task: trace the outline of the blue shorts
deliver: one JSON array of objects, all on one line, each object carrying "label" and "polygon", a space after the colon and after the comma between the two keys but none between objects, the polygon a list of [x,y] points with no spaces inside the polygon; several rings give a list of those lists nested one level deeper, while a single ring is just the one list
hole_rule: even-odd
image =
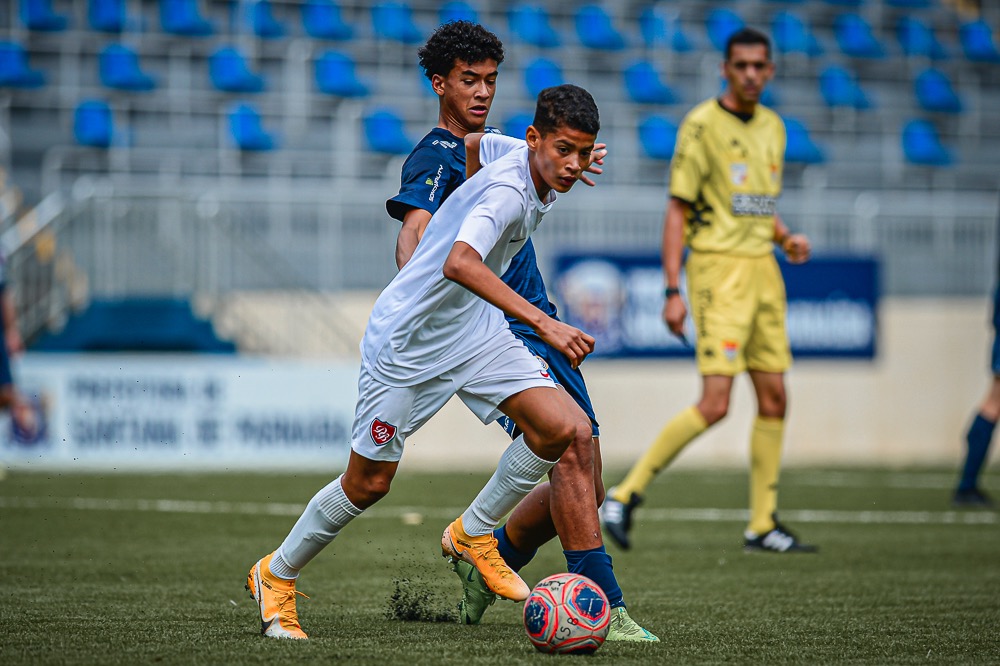
[{"label": "blue shorts", "polygon": [[[530,352],[544,362],[548,367],[551,376],[557,384],[561,385],[583,410],[592,423],[593,437],[599,437],[599,426],[583,376],[579,369],[572,368],[568,359],[561,353],[549,345],[536,335],[512,328],[514,335],[523,342]],[[497,421],[508,433],[512,438],[516,437],[520,432],[513,420],[506,416],[502,416]]]}]

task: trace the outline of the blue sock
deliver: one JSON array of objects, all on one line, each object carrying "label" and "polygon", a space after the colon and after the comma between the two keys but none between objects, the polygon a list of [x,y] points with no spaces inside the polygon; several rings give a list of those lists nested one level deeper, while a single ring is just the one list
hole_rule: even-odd
[{"label": "blue sock", "polygon": [[612,559],[606,552],[605,547],[602,545],[594,549],[573,551],[564,550],[569,572],[586,576],[595,582],[605,593],[612,608],[624,606],[623,593],[617,582],[612,566]]},{"label": "blue sock", "polygon": [[498,551],[503,559],[512,570],[518,572],[531,561],[537,552],[537,548],[528,552],[523,552],[517,549],[510,541],[508,537],[504,526],[500,526],[495,529],[493,533],[498,542]]},{"label": "blue sock", "polygon": [[975,489],[978,477],[986,457],[994,431],[995,423],[987,420],[981,414],[977,414],[972,423],[967,434],[967,440],[968,450],[959,485],[957,490],[964,491]]}]

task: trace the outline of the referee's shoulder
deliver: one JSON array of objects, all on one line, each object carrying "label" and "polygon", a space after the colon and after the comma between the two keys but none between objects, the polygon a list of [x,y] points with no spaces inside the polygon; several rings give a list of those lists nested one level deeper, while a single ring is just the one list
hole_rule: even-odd
[{"label": "referee's shoulder", "polygon": [[703,123],[710,120],[715,113],[718,102],[715,98],[709,98],[694,106],[685,116],[683,120],[684,123],[691,122],[699,122]]}]

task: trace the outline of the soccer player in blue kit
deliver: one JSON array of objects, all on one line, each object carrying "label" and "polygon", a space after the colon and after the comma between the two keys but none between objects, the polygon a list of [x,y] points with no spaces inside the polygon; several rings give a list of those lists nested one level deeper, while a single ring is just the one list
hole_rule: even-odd
[{"label": "soccer player in blue kit", "polygon": [[[419,62],[439,99],[439,123],[420,141],[403,164],[400,192],[385,203],[389,214],[402,223],[396,246],[396,261],[400,269],[408,261],[440,204],[480,167],[525,143],[502,136],[486,124],[504,51],[498,38],[480,25],[464,21],[453,21],[440,26],[418,53]],[[551,481],[539,484],[513,511],[507,523],[494,531],[500,555],[516,573],[532,560],[539,546],[559,536],[570,572],[583,574],[598,583],[607,595],[612,606],[612,624],[607,640],[658,642],[658,638],[631,619],[602,539],[597,510],[604,498],[598,425],[582,374],[563,354],[546,343],[528,326],[508,316],[511,331],[546,365],[552,376],[582,410],[578,417],[590,422],[593,436],[574,441],[550,473]],[[549,301],[530,237],[501,277],[509,287],[547,315],[556,319],[556,307]],[[496,597],[473,566],[457,559],[454,567],[464,586],[459,618],[465,624],[477,624]],[[512,421],[504,416],[500,422],[513,438],[518,434]],[[582,182],[593,186],[593,181],[583,175]],[[600,173],[594,166],[588,171]]]},{"label": "soccer player in blue kit", "polygon": [[996,424],[1000,416],[1000,282],[994,289],[993,320],[994,336],[991,359],[992,380],[988,391],[977,410],[966,434],[967,449],[958,484],[953,495],[953,505],[960,507],[973,507],[990,508],[994,505],[992,498],[982,490],[979,484],[979,477],[986,460]]}]

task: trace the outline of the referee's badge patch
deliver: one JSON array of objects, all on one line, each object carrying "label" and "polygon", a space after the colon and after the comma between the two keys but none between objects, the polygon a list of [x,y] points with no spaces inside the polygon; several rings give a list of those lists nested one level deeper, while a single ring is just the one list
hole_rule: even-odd
[{"label": "referee's badge patch", "polygon": [[730,166],[732,184],[736,186],[742,186],[747,182],[748,176],[748,167],[746,163],[732,163]]},{"label": "referee's badge patch", "polygon": [[396,434],[397,428],[393,425],[375,418],[370,427],[370,435],[373,441],[377,446],[381,446],[392,440]]},{"label": "referee's badge patch", "polygon": [[733,362],[736,358],[739,346],[736,341],[727,340],[722,342],[722,349],[724,355],[728,361]]}]

